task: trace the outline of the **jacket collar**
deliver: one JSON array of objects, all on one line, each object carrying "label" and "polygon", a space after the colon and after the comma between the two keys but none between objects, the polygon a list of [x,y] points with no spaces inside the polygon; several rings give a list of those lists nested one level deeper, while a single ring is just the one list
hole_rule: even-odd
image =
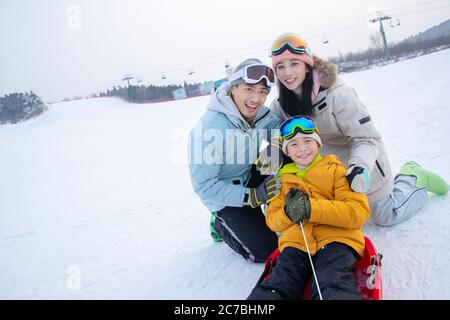
[{"label": "jacket collar", "polygon": [[297,167],[295,163],[290,163],[285,165],[280,169],[279,174],[281,176],[285,174],[291,173],[296,175],[301,178],[305,178],[304,177],[308,171],[316,165],[322,158],[320,154],[321,153],[318,153],[314,160],[304,169],[301,169]]},{"label": "jacket collar", "polygon": [[320,81],[320,86],[324,89],[328,89],[334,86],[338,79],[338,69],[336,65],[320,58],[316,56],[313,57],[314,65],[314,69],[318,74]]}]

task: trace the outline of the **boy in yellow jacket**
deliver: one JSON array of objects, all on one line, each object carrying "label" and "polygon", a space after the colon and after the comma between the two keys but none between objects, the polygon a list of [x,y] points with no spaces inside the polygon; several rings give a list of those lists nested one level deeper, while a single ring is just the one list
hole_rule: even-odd
[{"label": "boy in yellow jacket", "polygon": [[299,297],[312,276],[313,270],[308,255],[309,250],[317,277],[318,289],[316,282],[312,280],[311,299],[318,299],[321,291],[322,299],[361,299],[356,283],[354,268],[358,258],[363,255],[365,243],[362,226],[369,217],[370,211],[366,195],[352,191],[346,177],[347,168],[333,155],[321,156],[319,152],[322,143],[313,120],[304,116],[297,116],[286,120],[281,126],[282,146],[283,152],[294,161],[280,168],[282,187],[279,197],[270,203],[266,212],[266,223],[273,231],[281,233],[278,244],[280,252],[277,262],[269,277],[254,288],[248,299],[264,300],[269,299],[295,299]]}]

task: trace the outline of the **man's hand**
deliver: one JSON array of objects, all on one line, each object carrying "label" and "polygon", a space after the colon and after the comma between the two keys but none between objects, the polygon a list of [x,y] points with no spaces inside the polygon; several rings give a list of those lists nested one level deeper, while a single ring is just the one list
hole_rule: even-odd
[{"label": "man's hand", "polygon": [[271,175],[266,178],[263,183],[258,186],[259,187],[249,189],[249,196],[248,203],[253,209],[263,204],[268,203],[273,200],[279,195],[281,187],[281,180],[278,175]]},{"label": "man's hand", "polygon": [[270,144],[263,150],[260,153],[255,163],[256,165],[256,169],[263,175],[272,175],[278,172],[283,164],[283,151],[282,151],[279,139],[272,139]]}]

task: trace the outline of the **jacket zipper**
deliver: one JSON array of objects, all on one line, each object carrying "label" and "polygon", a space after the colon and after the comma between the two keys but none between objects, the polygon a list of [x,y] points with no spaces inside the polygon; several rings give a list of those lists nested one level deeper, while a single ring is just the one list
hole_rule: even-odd
[{"label": "jacket zipper", "polygon": [[315,107],[321,104],[326,100],[326,96],[324,97],[316,103],[312,106]]},{"label": "jacket zipper", "polygon": [[253,123],[253,127],[256,127],[256,123],[258,122],[265,117],[270,113],[270,110],[267,111],[267,112]]}]

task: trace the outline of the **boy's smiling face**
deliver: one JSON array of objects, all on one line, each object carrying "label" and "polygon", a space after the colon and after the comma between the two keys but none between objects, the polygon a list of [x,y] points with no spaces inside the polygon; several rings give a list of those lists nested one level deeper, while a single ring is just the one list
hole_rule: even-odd
[{"label": "boy's smiling face", "polygon": [[286,155],[290,157],[297,165],[308,166],[316,157],[319,151],[319,147],[318,143],[315,139],[307,137],[298,137],[289,141],[287,145],[286,151]]}]

